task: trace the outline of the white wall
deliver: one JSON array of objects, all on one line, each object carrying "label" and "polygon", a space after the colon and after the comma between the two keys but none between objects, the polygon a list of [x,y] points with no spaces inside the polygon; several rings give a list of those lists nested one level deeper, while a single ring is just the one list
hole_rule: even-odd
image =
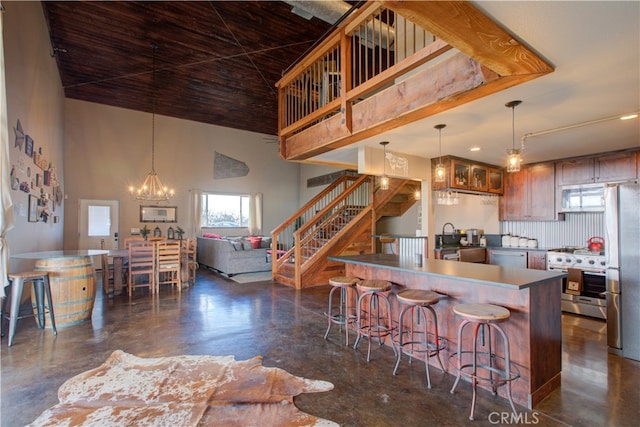
[{"label": "white wall", "polygon": [[[10,161],[19,180],[30,183],[37,173],[42,174],[42,170],[33,163],[33,159],[26,156],[23,146],[21,151],[15,145],[15,128],[19,119],[24,132],[34,140],[34,150],[42,149],[42,154],[56,167],[60,183],[64,189],[63,130],[64,97],[55,59],[50,56],[51,48],[47,29],[40,2],[2,2],[5,9],[3,22],[9,134],[10,152]],[[52,218],[47,222],[30,223],[27,218],[28,202],[28,194],[18,190],[10,190],[15,209],[14,215],[15,227],[6,234],[11,254],[41,250],[50,250],[61,249],[63,244],[63,225],[64,219],[63,206],[56,206],[54,215],[59,217],[59,223],[54,223]],[[11,260],[10,271],[19,271],[27,268],[34,262]],[[34,187],[30,194],[40,195],[40,188]],[[42,186],[43,191],[47,193],[52,192],[51,187]],[[27,167],[32,175],[27,177]]]},{"label": "white wall", "polygon": [[[179,225],[187,232],[190,228],[191,189],[246,194],[253,192],[263,192],[263,233],[268,234],[299,207],[298,189],[299,167],[297,163],[282,161],[279,156],[277,144],[266,144],[261,134],[155,115],[155,169],[165,185],[175,188],[176,196],[164,204],[178,207],[178,224],[159,224],[164,236],[169,225]],[[85,198],[115,200],[120,200],[120,239],[130,235],[131,228],[143,227],[139,220],[139,208],[142,203],[128,195],[129,184],[140,184],[151,168],[151,114],[69,99],[65,103],[65,126],[66,196],[65,248],[76,248],[79,199]],[[215,152],[246,163],[249,169],[248,176],[215,180],[213,165]],[[156,224],[149,224],[152,230]]]}]

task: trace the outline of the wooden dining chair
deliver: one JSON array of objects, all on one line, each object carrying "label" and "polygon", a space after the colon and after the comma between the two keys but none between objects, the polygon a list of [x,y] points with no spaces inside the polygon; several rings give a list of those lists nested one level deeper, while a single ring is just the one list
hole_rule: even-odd
[{"label": "wooden dining chair", "polygon": [[180,262],[181,252],[180,242],[175,240],[163,240],[155,243],[155,256],[157,268],[157,287],[159,290],[159,286],[168,284],[176,286],[181,293],[181,279],[180,274],[181,266]]},{"label": "wooden dining chair", "polygon": [[131,237],[126,237],[124,240],[124,249],[129,249],[129,245],[133,242],[143,242],[145,241],[143,237],[139,236],[133,236]]},{"label": "wooden dining chair", "polygon": [[183,277],[183,280],[185,280],[191,285],[195,285],[196,271],[198,267],[197,260],[197,238],[188,238],[181,241],[181,245],[183,268],[186,273]]},{"label": "wooden dining chair", "polygon": [[153,295],[156,289],[156,274],[155,251],[155,245],[151,242],[142,241],[140,242],[131,242],[129,245],[128,282],[127,284],[129,297],[131,297],[133,288],[142,287],[148,287]]},{"label": "wooden dining chair", "polygon": [[[105,254],[101,254],[101,260],[102,268],[101,266],[102,280],[103,290],[104,294],[108,294],[110,290],[114,288],[114,271],[113,264],[109,262],[109,258],[107,253],[103,253]],[[106,243],[104,239],[101,239],[101,249],[106,251]]]}]

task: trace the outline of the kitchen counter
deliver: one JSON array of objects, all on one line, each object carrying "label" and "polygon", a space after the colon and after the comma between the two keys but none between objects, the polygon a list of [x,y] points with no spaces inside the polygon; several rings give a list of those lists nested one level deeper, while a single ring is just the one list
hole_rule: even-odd
[{"label": "kitchen counter", "polygon": [[[488,303],[502,306],[510,310],[511,316],[502,326],[510,340],[512,362],[519,368],[521,377],[512,383],[512,394],[515,402],[531,409],[561,383],[561,279],[564,274],[540,270],[533,270],[484,264],[464,263],[433,259],[424,259],[422,265],[415,265],[415,258],[386,254],[361,255],[328,257],[334,261],[344,262],[346,275],[369,279],[387,280],[394,284],[394,289],[421,289],[434,291],[444,296],[433,306],[438,316],[439,332],[446,340],[447,345],[443,352],[443,360],[457,350],[457,326],[461,320],[453,314],[453,306],[463,303]],[[399,312],[398,302],[391,297],[392,309],[395,313]],[[506,392],[502,386],[498,392],[504,398]],[[450,368],[449,374],[456,374]],[[481,381],[480,386],[487,387]]]}]

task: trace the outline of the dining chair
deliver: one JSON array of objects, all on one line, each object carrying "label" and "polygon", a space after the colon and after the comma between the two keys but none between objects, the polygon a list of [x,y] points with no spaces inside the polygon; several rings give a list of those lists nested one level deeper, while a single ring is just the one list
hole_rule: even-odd
[{"label": "dining chair", "polygon": [[[104,294],[108,294],[110,290],[114,288],[114,271],[113,264],[109,262],[109,258],[107,253],[103,253],[105,254],[101,254],[101,261],[102,265],[101,269],[102,277],[103,290]],[[101,239],[101,249],[106,251],[106,243],[104,239]]]},{"label": "dining chair", "polygon": [[189,238],[181,240],[181,247],[183,267],[187,273],[183,276],[183,280],[186,280],[190,285],[195,285],[196,271],[198,267],[197,260],[197,238]]},{"label": "dining chair", "polygon": [[131,242],[129,245],[128,283],[127,284],[129,297],[131,297],[133,288],[142,287],[148,287],[153,295],[156,289],[156,274],[155,251],[155,245],[151,242],[142,241],[140,242]]},{"label": "dining chair", "polygon": [[181,276],[180,278],[181,265],[180,261],[181,255],[181,249],[180,242],[175,240],[163,240],[155,243],[155,255],[157,270],[157,281],[156,286],[159,290],[159,286],[168,284],[176,286],[180,292],[181,290]]},{"label": "dining chair", "polygon": [[129,245],[133,242],[144,242],[145,240],[143,237],[139,236],[133,236],[131,237],[126,237],[124,240],[124,249],[129,249]]}]

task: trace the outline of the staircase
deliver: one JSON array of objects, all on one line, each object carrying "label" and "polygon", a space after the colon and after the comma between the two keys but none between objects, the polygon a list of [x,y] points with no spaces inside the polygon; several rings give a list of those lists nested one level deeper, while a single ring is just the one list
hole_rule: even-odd
[{"label": "staircase", "polygon": [[415,202],[411,185],[412,180],[391,179],[389,190],[380,190],[372,176],[361,175],[359,176],[344,176],[338,179],[301,208],[272,232],[272,274],[274,279],[281,283],[300,289],[313,286],[325,285],[330,277],[344,275],[344,263],[327,260],[331,256],[363,254],[375,252],[375,224],[381,217],[403,215]]}]

